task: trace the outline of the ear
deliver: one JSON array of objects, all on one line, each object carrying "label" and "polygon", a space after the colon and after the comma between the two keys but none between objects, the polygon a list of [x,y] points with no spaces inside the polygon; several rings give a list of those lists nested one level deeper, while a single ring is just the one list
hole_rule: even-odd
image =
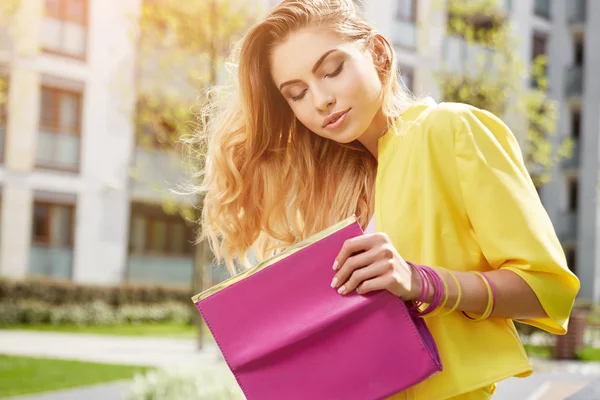
[{"label": "ear", "polygon": [[387,69],[389,64],[391,55],[389,50],[390,46],[387,40],[380,34],[376,34],[372,40],[372,50],[373,60],[376,66],[382,69]]}]

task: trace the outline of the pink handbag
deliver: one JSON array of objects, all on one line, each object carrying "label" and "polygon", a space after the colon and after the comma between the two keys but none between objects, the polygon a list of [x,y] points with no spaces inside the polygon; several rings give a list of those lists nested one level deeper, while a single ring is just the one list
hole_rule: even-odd
[{"label": "pink handbag", "polygon": [[360,295],[355,292],[342,296],[329,286],[335,273],[331,267],[345,240],[364,234],[355,216],[353,216],[292,247],[285,252],[207,290],[192,298],[212,333],[226,361],[247,399],[254,400],[304,400],[308,399],[341,400],[367,400],[384,399],[424,380],[442,369],[437,347],[424,321],[412,315],[403,301],[386,290]]}]

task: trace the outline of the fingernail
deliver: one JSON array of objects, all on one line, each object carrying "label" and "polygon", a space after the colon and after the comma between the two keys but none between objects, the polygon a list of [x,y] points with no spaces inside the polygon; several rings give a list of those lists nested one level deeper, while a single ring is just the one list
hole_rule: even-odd
[{"label": "fingernail", "polygon": [[338,267],[338,261],[336,260],[333,265],[333,270],[337,271]]},{"label": "fingernail", "polygon": [[338,278],[336,277],[334,277],[331,283],[331,287],[334,288],[337,286],[338,282]]},{"label": "fingernail", "polygon": [[338,293],[341,294],[343,294],[345,291],[345,287],[344,285],[342,286],[338,289]]}]

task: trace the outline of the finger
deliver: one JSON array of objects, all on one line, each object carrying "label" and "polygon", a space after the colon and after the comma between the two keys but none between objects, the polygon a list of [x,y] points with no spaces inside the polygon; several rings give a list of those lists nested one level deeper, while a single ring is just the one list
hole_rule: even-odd
[{"label": "finger", "polygon": [[334,262],[333,267],[334,270],[338,270],[343,266],[347,259],[351,257],[355,253],[356,253],[370,249],[376,241],[377,237],[377,234],[365,234],[360,236],[359,236],[346,240],[343,245]]},{"label": "finger", "polygon": [[349,293],[357,289],[363,282],[371,280],[385,274],[390,271],[389,264],[390,264],[387,260],[383,260],[354,271],[348,280],[345,285],[341,286],[339,292],[340,294],[344,294]]},{"label": "finger", "polygon": [[331,286],[334,288],[337,288],[344,284],[356,270],[363,268],[375,262],[377,253],[372,249],[352,256],[345,261],[343,265],[338,271],[333,278]]},{"label": "finger", "polygon": [[356,290],[357,293],[362,295],[371,292],[382,290],[384,290],[388,288],[390,284],[391,278],[390,274],[383,274],[385,275],[380,275],[376,277],[365,281],[360,284]]}]

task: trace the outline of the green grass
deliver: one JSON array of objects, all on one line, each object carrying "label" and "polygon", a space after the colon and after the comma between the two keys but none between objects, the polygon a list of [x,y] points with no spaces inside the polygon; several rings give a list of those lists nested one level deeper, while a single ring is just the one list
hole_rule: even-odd
[{"label": "green grass", "polygon": [[524,347],[528,355],[537,357],[542,358],[551,358],[552,356],[552,347],[550,346],[541,346],[537,345],[525,344]]},{"label": "green grass", "polygon": [[[100,334],[124,336],[154,336],[173,337],[194,338],[196,334],[196,325],[190,325],[171,323],[144,323],[140,324],[114,325],[81,326],[73,325],[34,324],[0,325],[0,329],[13,329],[39,331],[46,331],[72,333],[83,333]],[[210,332],[205,337],[210,338]]]},{"label": "green grass", "polygon": [[[524,346],[528,354],[531,356],[548,359],[552,358],[552,346],[541,346],[525,344]],[[600,361],[600,348],[585,347],[585,348],[577,352],[577,359],[584,361]]]},{"label": "green grass", "polygon": [[132,378],[137,372],[142,373],[150,369],[149,367],[141,367],[105,364],[43,358],[35,358],[15,356],[0,355],[0,397],[7,397],[76,387]]}]

